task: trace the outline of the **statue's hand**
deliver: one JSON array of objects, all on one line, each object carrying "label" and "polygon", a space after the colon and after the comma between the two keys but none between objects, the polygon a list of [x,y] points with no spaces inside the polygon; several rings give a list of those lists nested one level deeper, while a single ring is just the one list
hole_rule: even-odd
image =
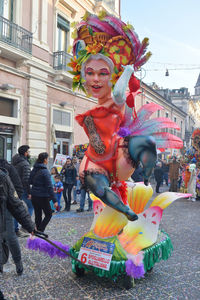
[{"label": "statue's hand", "polygon": [[129,65],[125,66],[122,65],[122,66],[124,69],[123,73],[122,74],[116,83],[113,92],[114,102],[118,105],[122,105],[125,103],[126,99],[126,92],[127,86],[131,76],[132,75],[134,71],[133,66]]}]

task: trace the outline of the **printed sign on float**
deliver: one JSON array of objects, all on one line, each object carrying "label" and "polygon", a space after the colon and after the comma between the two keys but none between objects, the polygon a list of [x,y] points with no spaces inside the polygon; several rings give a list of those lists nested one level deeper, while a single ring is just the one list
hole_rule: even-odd
[{"label": "printed sign on float", "polygon": [[82,245],[80,249],[78,258],[82,263],[102,269],[109,271],[113,253],[114,251],[115,245],[112,243],[101,241],[94,239],[86,237],[85,237],[83,241]]}]

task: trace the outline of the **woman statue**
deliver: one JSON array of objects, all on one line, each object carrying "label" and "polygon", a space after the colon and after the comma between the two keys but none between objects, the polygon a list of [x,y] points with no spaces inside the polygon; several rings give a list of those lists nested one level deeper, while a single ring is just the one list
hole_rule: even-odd
[{"label": "woman statue", "polygon": [[97,99],[97,105],[92,109],[75,117],[76,119],[83,128],[89,139],[89,145],[79,169],[81,181],[92,193],[103,201],[107,205],[126,215],[129,220],[133,221],[138,219],[138,216],[127,206],[121,201],[119,193],[109,187],[113,185],[120,185],[122,181],[127,180],[131,175],[139,162],[143,164],[144,183],[148,185],[148,180],[157,159],[155,139],[149,135],[138,134],[133,136],[132,131],[127,129],[125,134],[120,134],[124,129],[124,125],[129,123],[129,128],[133,125],[138,128],[142,125],[137,123],[137,119],[134,114],[134,99],[126,98],[126,91],[128,83],[132,93],[136,95],[139,88],[138,80],[132,74],[136,70],[149,58],[150,53],[144,55],[146,46],[148,45],[148,39],[145,38],[141,43],[132,28],[113,16],[104,14],[98,17],[87,13],[79,24],[76,25],[75,32],[77,36],[74,42],[73,49],[74,57],[69,65],[74,70],[70,72],[74,75],[73,82],[73,88],[78,88]]}]

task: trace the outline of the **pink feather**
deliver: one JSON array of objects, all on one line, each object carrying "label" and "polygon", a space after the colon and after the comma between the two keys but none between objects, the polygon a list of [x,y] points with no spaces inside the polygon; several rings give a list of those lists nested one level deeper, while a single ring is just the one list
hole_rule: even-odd
[{"label": "pink feather", "polygon": [[166,132],[156,132],[158,133],[154,133],[153,135],[156,140],[156,144],[158,148],[162,147],[163,148],[168,148],[181,149],[183,146],[183,141],[178,137],[170,133]]}]

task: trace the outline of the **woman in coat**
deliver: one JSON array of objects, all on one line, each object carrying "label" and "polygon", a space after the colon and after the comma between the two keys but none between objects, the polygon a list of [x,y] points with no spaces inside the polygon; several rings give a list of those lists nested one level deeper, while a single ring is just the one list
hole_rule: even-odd
[{"label": "woman in coat", "polygon": [[[34,208],[35,214],[35,221],[38,232],[39,231],[45,232],[44,231],[52,216],[52,212],[50,204],[50,200],[54,201],[54,206],[57,207],[58,203],[56,202],[56,198],[54,193],[50,174],[47,168],[48,160],[48,153],[44,152],[45,153],[40,153],[32,171],[31,170],[30,179],[30,183],[32,186],[31,192],[32,198],[32,203]],[[45,217],[42,220],[42,212],[44,212]]]}]

